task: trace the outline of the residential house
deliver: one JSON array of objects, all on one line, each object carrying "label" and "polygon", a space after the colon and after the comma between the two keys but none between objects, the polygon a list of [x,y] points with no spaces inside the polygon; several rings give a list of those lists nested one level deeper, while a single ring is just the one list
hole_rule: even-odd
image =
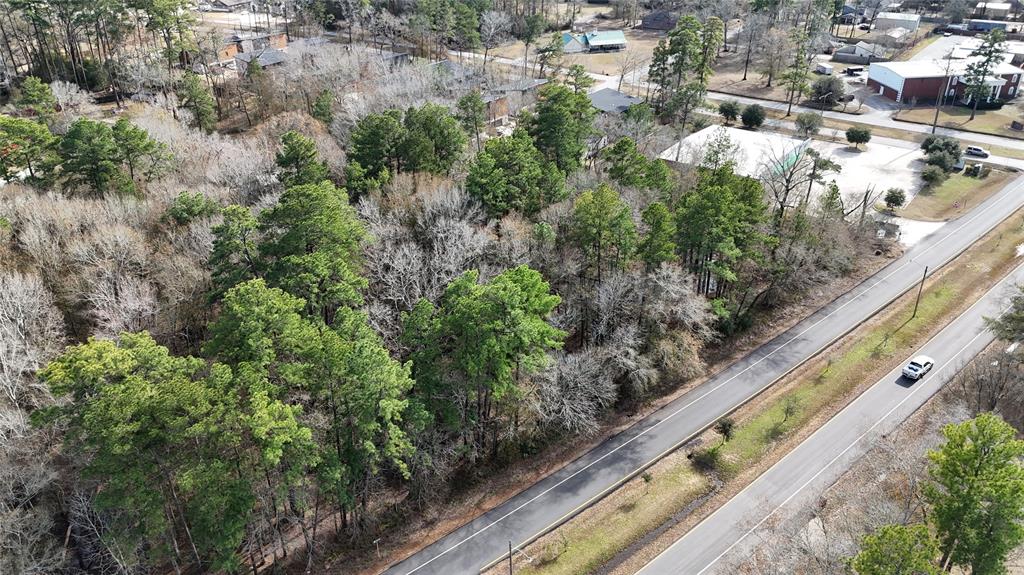
[{"label": "residential house", "polygon": [[648,30],[669,31],[673,30],[678,22],[679,17],[668,10],[660,9],[649,13],[642,19],[640,27],[642,29]]},{"label": "residential house", "polygon": [[1002,19],[1007,17],[1011,11],[1012,7],[1010,3],[979,2],[975,8],[974,13],[977,17],[992,19]]},{"label": "residential house", "polygon": [[834,51],[832,56],[832,60],[838,62],[858,64],[868,64],[872,62],[888,60],[891,56],[892,50],[880,44],[874,44],[862,41],[854,45],[846,45]]},{"label": "residential house", "polygon": [[563,51],[567,53],[617,51],[625,49],[627,44],[624,33],[620,30],[612,30],[608,31],[596,31],[583,34],[562,33]]},{"label": "residential house", "polygon": [[908,13],[880,12],[874,20],[874,25],[876,30],[883,31],[899,27],[907,29],[911,32],[915,32],[920,27],[920,15]]},{"label": "residential house", "polygon": [[602,112],[612,114],[619,114],[624,112],[632,106],[644,102],[641,98],[634,97],[614,89],[609,88],[605,88],[589,94],[592,106]]},{"label": "residential house", "polygon": [[213,0],[210,4],[214,11],[229,12],[237,12],[254,11],[255,8],[252,0]]},{"label": "residential house", "polygon": [[283,64],[287,58],[286,54],[282,51],[271,47],[268,47],[257,51],[237,54],[234,59],[236,67],[236,71],[239,77],[245,77],[253,61],[258,62],[260,67],[264,69],[268,69]]}]

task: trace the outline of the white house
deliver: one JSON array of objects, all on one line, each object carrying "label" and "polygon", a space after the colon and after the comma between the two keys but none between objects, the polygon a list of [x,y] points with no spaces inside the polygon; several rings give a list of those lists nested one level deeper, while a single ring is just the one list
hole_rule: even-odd
[{"label": "white house", "polygon": [[907,13],[882,12],[877,15],[874,21],[875,29],[882,31],[900,27],[912,32],[916,31],[920,24],[920,15]]},{"label": "white house", "polygon": [[1013,6],[1009,3],[979,2],[975,8],[975,15],[980,17],[995,18],[1003,18],[1007,17]]}]

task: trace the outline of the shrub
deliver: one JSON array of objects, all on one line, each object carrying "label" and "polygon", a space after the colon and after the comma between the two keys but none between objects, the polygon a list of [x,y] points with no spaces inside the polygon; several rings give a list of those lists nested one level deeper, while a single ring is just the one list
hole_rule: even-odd
[{"label": "shrub", "polygon": [[798,115],[795,122],[797,127],[804,135],[806,137],[812,134],[817,134],[823,123],[822,117],[818,114],[813,112],[803,112]]},{"label": "shrub", "polygon": [[217,213],[220,209],[218,204],[201,193],[181,192],[166,210],[165,219],[180,225],[186,225],[197,219],[211,216]]},{"label": "shrub", "polygon": [[846,139],[852,144],[859,149],[859,145],[868,143],[871,138],[871,133],[870,128],[853,126],[846,131]]},{"label": "shrub", "polygon": [[927,154],[940,151],[950,154],[954,159],[954,163],[960,159],[962,154],[959,143],[956,139],[946,136],[930,135],[924,139],[921,145],[921,149]]},{"label": "shrub", "polygon": [[816,103],[824,107],[831,107],[836,105],[842,99],[845,94],[845,85],[842,79],[837,76],[823,76],[814,81],[812,88],[812,100]]},{"label": "shrub", "polygon": [[906,201],[906,193],[901,188],[891,188],[885,193],[884,200],[887,208],[891,210],[902,207]]},{"label": "shrub", "polygon": [[921,176],[928,186],[936,186],[942,183],[947,177],[947,172],[940,167],[933,165],[928,165],[922,172]]},{"label": "shrub", "polygon": [[696,468],[703,471],[713,471],[719,466],[721,455],[719,450],[720,446],[717,446],[699,450],[690,454],[690,459]]},{"label": "shrub", "polygon": [[741,122],[745,127],[755,129],[763,125],[766,116],[764,108],[757,104],[752,104],[745,107],[741,116]]},{"label": "shrub", "polygon": [[957,159],[953,157],[950,153],[942,150],[936,150],[929,153],[926,158],[926,164],[930,166],[938,166],[946,172],[952,172],[957,162]]},{"label": "shrub", "polygon": [[722,116],[726,123],[733,123],[739,116],[741,111],[739,102],[733,100],[727,100],[720,103],[718,107],[718,113]]}]

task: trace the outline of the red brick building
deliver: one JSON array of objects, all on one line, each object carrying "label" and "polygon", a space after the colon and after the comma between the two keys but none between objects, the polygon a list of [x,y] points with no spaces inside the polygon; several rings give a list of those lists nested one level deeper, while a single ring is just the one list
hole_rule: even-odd
[{"label": "red brick building", "polygon": [[[947,102],[967,99],[964,93],[967,86],[964,77],[971,59],[943,61],[913,61],[872,63],[869,68],[868,86],[876,93],[898,102],[934,103],[941,94]],[[991,89],[986,100],[1005,100],[1015,98],[1018,94],[1020,83],[1024,70],[1005,62],[997,65],[992,74],[984,83]]]}]

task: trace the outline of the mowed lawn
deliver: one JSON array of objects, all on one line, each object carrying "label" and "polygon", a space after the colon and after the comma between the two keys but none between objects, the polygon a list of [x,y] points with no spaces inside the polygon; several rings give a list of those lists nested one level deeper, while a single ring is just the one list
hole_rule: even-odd
[{"label": "mowed lawn", "polygon": [[[1021,113],[1013,106],[1005,106],[999,110],[979,110],[974,120],[970,119],[971,109],[963,106],[944,106],[940,110],[938,125],[945,127],[1015,138],[1024,139],[1024,132],[1014,130],[1010,128],[1011,122],[1015,120],[1021,120]],[[935,107],[917,108],[902,111],[894,118],[905,121],[922,124],[931,125],[934,119]]]},{"label": "mowed lawn", "polygon": [[898,214],[909,219],[927,221],[945,221],[968,212],[1003,187],[1014,175],[1008,172],[993,170],[984,178],[967,177],[961,174],[953,174],[945,182],[934,188],[925,188],[904,208]]}]

